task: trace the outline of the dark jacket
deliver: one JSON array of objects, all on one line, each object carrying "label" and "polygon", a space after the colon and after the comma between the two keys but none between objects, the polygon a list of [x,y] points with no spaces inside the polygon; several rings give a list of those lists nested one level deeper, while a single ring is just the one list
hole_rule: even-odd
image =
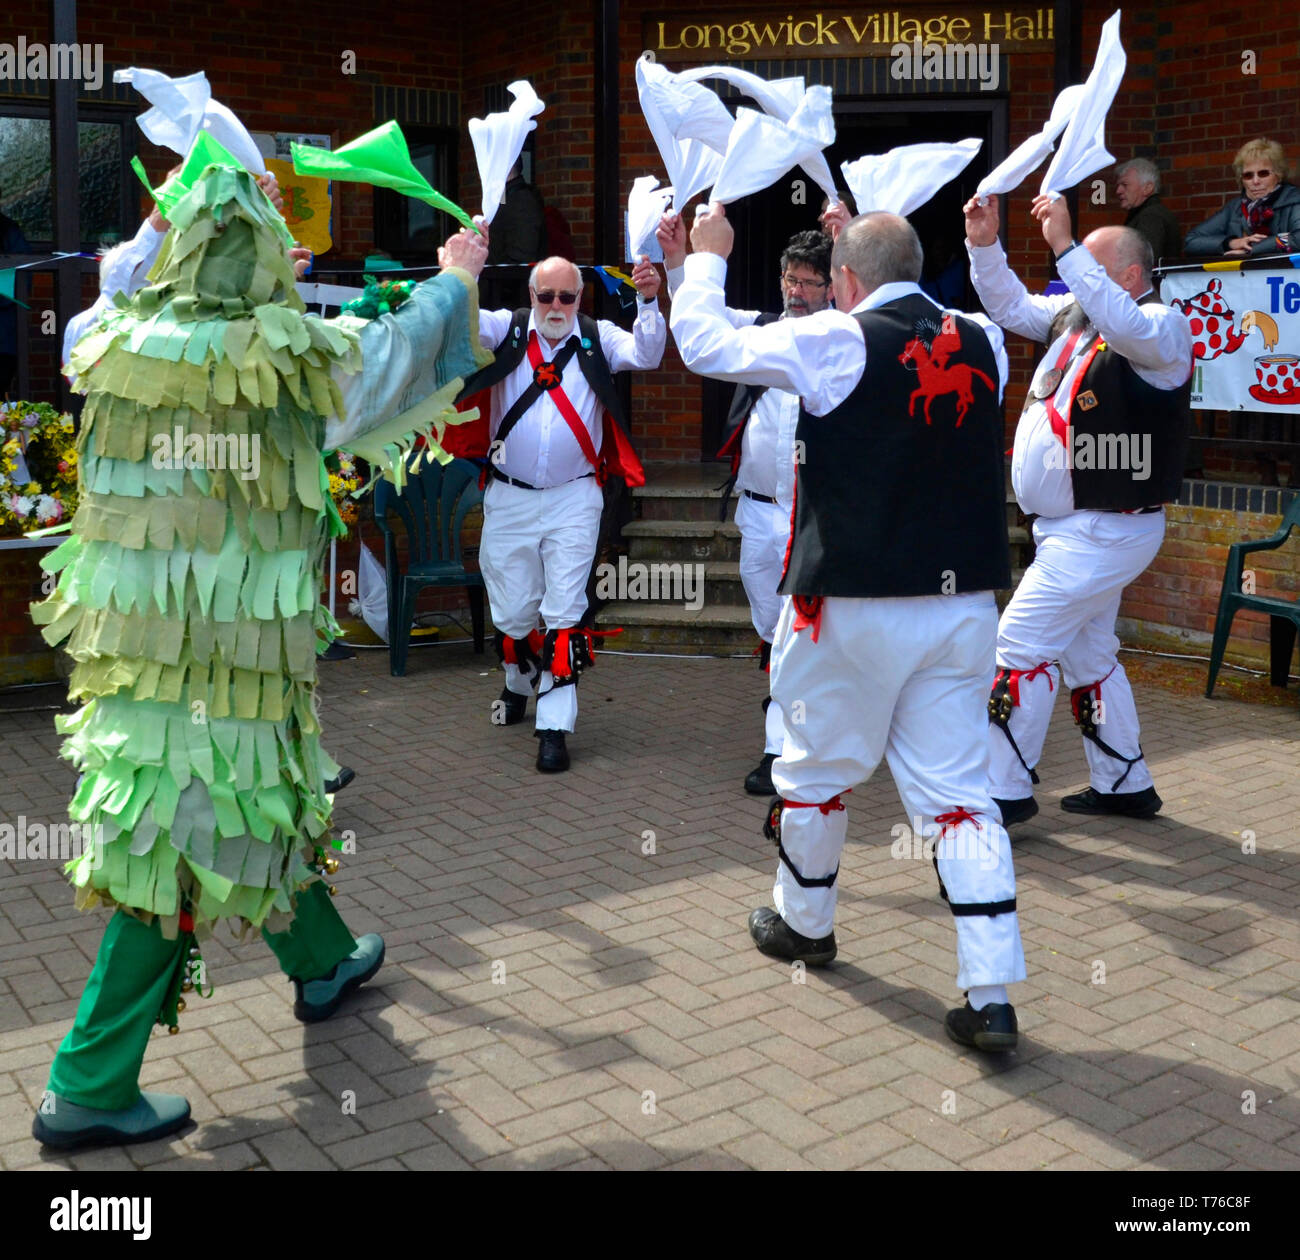
[{"label": "dark jacket", "polygon": [[[1248,235],[1241,206],[1242,194],[1238,193],[1216,214],[1202,225],[1188,233],[1184,245],[1184,253],[1189,256],[1223,255],[1228,249],[1228,241]],[[1290,232],[1295,237],[1289,249],[1300,250],[1300,188],[1285,182],[1280,187],[1272,204],[1274,212],[1269,237],[1252,248],[1252,256],[1288,251],[1274,239],[1280,234]]]},{"label": "dark jacket", "polygon": [[1126,226],[1138,232],[1150,243],[1156,263],[1163,259],[1173,259],[1181,256],[1183,245],[1183,235],[1177,218],[1162,201],[1158,194],[1153,194],[1139,206],[1129,211],[1125,221]]}]

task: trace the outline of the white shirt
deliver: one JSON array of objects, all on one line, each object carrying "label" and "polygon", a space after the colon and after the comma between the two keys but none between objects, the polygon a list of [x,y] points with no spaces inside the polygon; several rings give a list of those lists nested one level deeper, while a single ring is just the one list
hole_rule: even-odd
[{"label": "white shirt", "polygon": [[[1071,293],[1048,296],[1031,295],[1007,265],[1001,244],[978,247],[967,242],[973,285],[990,316],[1004,328],[1041,343],[1047,338],[1053,317],[1076,299],[1093,326],[1112,348],[1129,360],[1139,377],[1159,389],[1172,389],[1184,384],[1192,370],[1192,339],[1186,318],[1169,307],[1155,303],[1140,305],[1107,275],[1103,267],[1080,244],[1059,258],[1058,271]],[[1023,512],[1051,518],[1074,513],[1073,485],[1060,439],[1053,433],[1046,400],[1033,399],[1019,420],[1014,439],[1011,471],[1013,488]],[[1093,339],[1086,330],[1076,343],[1052,401],[1069,423],[1069,401]],[[1068,333],[1056,338],[1035,370],[1031,393],[1055,366],[1067,342]]]},{"label": "white shirt", "polygon": [[[541,489],[565,484],[593,470],[549,392],[544,392],[511,430],[505,443],[503,457],[494,457],[493,465],[505,474]],[[600,343],[611,373],[632,369],[648,370],[659,367],[668,333],[657,302],[643,303],[638,298],[636,319],[631,333],[606,320],[598,321]],[[561,385],[599,451],[603,439],[602,407],[587,383],[575,353],[562,370]],[[520,394],[533,382],[533,369],[526,354],[514,370],[492,387],[490,434],[493,441],[501,421]],[[484,345],[496,349],[506,340],[511,330],[513,311],[480,311],[479,336]],[[539,334],[538,341],[544,361],[551,362],[565,345],[553,346]],[[535,315],[530,311],[526,336],[536,331]],[[572,337],[581,336],[575,322]]]},{"label": "white shirt", "polygon": [[[747,490],[776,500],[779,508],[792,512],[795,480],[794,446],[800,407],[799,396],[784,390],[769,389],[758,400],[744,428],[741,447],[741,460],[736,485],[737,491]],[[727,308],[725,313],[734,328],[752,326],[761,312]],[[684,268],[666,269],[669,294],[675,296],[684,278]]]},{"label": "white shirt", "polygon": [[66,364],[75,344],[113,304],[117,292],[129,297],[143,285],[161,249],[167,231],[157,232],[146,218],[135,237],[114,254],[110,267],[101,279],[101,292],[93,305],[70,319],[65,329],[62,350],[62,362]]},{"label": "white shirt", "polygon": [[[682,359],[693,372],[717,378],[787,390],[800,396],[810,415],[825,416],[843,403],[856,388],[866,367],[868,347],[853,314],[829,309],[795,319],[785,319],[760,327],[735,328],[727,316],[724,297],[726,261],[713,253],[696,253],[686,257],[684,284],[674,296],[670,323]],[[895,282],[879,286],[854,309],[854,314],[915,294],[942,311],[914,282]],[[994,352],[999,378],[999,399],[1009,373],[1001,330],[981,315],[964,315],[982,327]]]}]

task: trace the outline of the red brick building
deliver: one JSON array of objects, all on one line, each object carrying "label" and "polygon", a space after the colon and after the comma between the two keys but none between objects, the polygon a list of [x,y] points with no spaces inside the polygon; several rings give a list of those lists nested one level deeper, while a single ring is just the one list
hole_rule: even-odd
[{"label": "red brick building", "polygon": [[[505,84],[527,77],[547,106],[531,143],[533,180],[568,222],[580,263],[618,263],[623,257],[621,218],[632,179],[663,171],[638,106],[632,66],[647,47],[673,69],[690,62],[728,61],[770,77],[795,73],[834,86],[838,135],[831,162],[913,141],[977,135],[986,143],[974,166],[916,221],[931,249],[960,247],[957,205],[988,168],[1043,123],[1055,90],[1086,75],[1110,4],[1071,0],[974,5],[896,0],[878,8],[722,0],[692,10],[668,0],[601,0],[567,9],[482,1],[471,7],[403,2],[370,12],[336,0],[322,0],[303,13],[252,0],[231,0],[217,8],[187,0],[137,11],[99,0],[75,4],[76,40],[102,46],[103,86],[79,93],[81,118],[117,131],[119,147],[96,167],[121,182],[99,193],[102,205],[122,205],[120,230],[133,231],[137,189],[123,163],[137,147],[151,176],[158,177],[172,159],[148,144],[130,122],[143,106],[131,88],[111,84],[112,68],[138,64],[176,75],[205,70],[215,92],[254,132],[329,133],[335,146],[393,117],[432,163],[435,185],[473,213],[480,199],[466,120],[506,105]],[[1187,229],[1212,214],[1235,189],[1230,159],[1245,138],[1270,134],[1300,158],[1300,19],[1287,8],[1243,12],[1192,0],[1125,9],[1122,30],[1129,68],[1108,121],[1107,144],[1116,157],[1151,156],[1162,170],[1164,198]],[[1148,642],[1168,636],[1201,644],[1213,621],[1226,541],[1270,532],[1290,493],[1297,417],[1287,417],[1282,432],[1259,437],[1241,422],[1222,419],[1198,449],[1202,479],[1255,484],[1262,492],[1225,511],[1186,504],[1171,508],[1167,546],[1123,607],[1129,634]],[[645,459],[696,463],[712,453],[718,407],[703,384],[683,369],[670,343],[663,369],[632,384],[632,431]],[[732,298],[754,306],[776,302],[775,256],[787,232],[813,223],[821,194],[805,188],[803,205],[791,178],[734,209],[739,243]],[[910,20],[927,35],[999,42],[998,84],[896,81],[889,73],[893,37],[911,38]],[[408,262],[393,204],[362,185],[335,185],[333,251],[319,265],[353,269],[379,244]],[[45,398],[55,389],[54,339],[40,324],[54,293],[48,273],[33,278],[27,322],[29,390]],[[1008,255],[1032,291],[1048,283],[1050,261],[1022,194],[1012,198],[1006,228]],[[51,0],[8,0],[0,43],[53,42],[50,13],[74,8]],[[0,79],[0,122],[50,118],[48,83]],[[1123,218],[1113,194],[1113,171],[1079,189],[1078,234]],[[1035,350],[1012,337],[1013,381],[1006,400],[1009,427],[1019,411]],[[1265,652],[1266,622],[1243,619],[1229,658]],[[1280,554],[1273,589],[1300,595],[1295,547]],[[0,209],[21,204],[23,172],[0,168]]]}]

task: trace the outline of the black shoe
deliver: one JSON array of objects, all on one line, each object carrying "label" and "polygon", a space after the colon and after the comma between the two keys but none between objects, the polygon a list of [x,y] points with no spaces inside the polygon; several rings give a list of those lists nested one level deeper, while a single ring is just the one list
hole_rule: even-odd
[{"label": "black shoe", "polygon": [[1152,786],[1139,792],[1106,794],[1097,792],[1090,786],[1082,792],[1064,797],[1061,802],[1062,810],[1073,813],[1095,815],[1120,815],[1143,819],[1154,817],[1164,804]]},{"label": "black shoe", "polygon": [[351,767],[341,766],[338,775],[325,781],[324,789],[326,794],[334,794],[352,782],[355,777],[355,772]]},{"label": "black shoe", "polygon": [[494,724],[510,726],[521,722],[525,719],[528,696],[515,693],[504,687],[498,701],[494,702],[492,719]]},{"label": "black shoe", "polygon": [[748,921],[749,932],[760,952],[768,956],[794,961],[801,961],[812,966],[825,965],[834,959],[838,951],[833,933],[820,940],[809,939],[793,931],[775,910],[767,907],[759,907],[752,912]]},{"label": "black shoe", "polygon": [[1001,811],[1003,829],[1008,829],[1014,825],[1027,821],[1039,813],[1039,807],[1034,797],[1030,797],[1013,800],[1001,800],[997,798],[992,798]]},{"label": "black shoe", "polygon": [[535,735],[539,740],[539,750],[536,764],[539,771],[545,773],[553,773],[567,771],[571,764],[565,741],[565,732],[558,730],[538,730]]},{"label": "black shoe", "polygon": [[744,790],[751,795],[759,795],[770,796],[775,794],[775,789],[771,777],[771,767],[778,754],[765,753],[760,763],[747,776],[744,782]]},{"label": "black shoe", "polygon": [[988,1051],[1007,1051],[1015,1048],[1018,1040],[1018,1028],[1014,1007],[1010,1004],[989,1003],[980,1010],[974,1011],[968,1000],[963,1008],[949,1010],[945,1020],[945,1029],[950,1038],[960,1044]]}]

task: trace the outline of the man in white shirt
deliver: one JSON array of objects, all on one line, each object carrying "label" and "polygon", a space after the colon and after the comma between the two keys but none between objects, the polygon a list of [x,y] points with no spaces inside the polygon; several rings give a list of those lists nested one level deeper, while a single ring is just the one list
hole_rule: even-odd
[{"label": "man in white shirt", "polygon": [[[762,641],[760,667],[769,672],[771,648],[780,611],[779,587],[788,550],[793,509],[795,472],[795,432],[799,415],[799,397],[791,392],[740,383],[728,417],[728,430],[721,454],[731,456],[739,498],[734,519],[741,533],[739,569],[755,629]],[[783,303],[782,318],[797,318],[826,309],[830,302],[830,239],[823,231],[809,230],[794,234],[781,256],[779,273]],[[743,788],[750,794],[768,796],[775,792],[770,769],[782,748],[783,722],[779,704],[770,695],[765,701],[765,751],[759,763],[746,777]],[[680,215],[665,215],[656,235],[664,251],[670,295],[681,285],[686,254],[686,231]],[[727,317],[735,328],[773,321],[774,316],[727,307]]]},{"label": "man in white shirt", "polygon": [[[618,403],[611,375],[629,369],[651,370],[659,365],[668,333],[656,299],[662,279],[644,258],[631,273],[639,298],[633,332],[577,314],[583,283],[578,266],[555,256],[535,266],[529,280],[530,308],[480,312],[481,344],[496,351],[496,362],[467,383],[467,394],[491,385],[490,447],[480,560],[506,676],[505,688],[493,707],[493,722],[510,726],[524,719],[529,690],[537,690],[538,771],[562,772],[570,766],[565,736],[575,728],[578,705],[575,685],[582,669],[592,664],[595,632],[578,627],[587,607],[586,587],[597,543],[603,503],[602,483],[616,443],[624,460],[636,461],[617,426]],[[539,614],[547,630],[537,631]],[[640,477],[639,464],[627,474]]]},{"label": "man in white shirt", "polygon": [[1192,341],[1186,318],[1160,303],[1151,286],[1151,246],[1130,228],[1105,227],[1076,243],[1065,201],[1039,196],[1032,208],[1071,295],[1033,296],[1010,270],[998,240],[998,199],[991,195],[983,207],[974,198],[964,206],[972,279],[985,308],[999,325],[1049,347],[1036,371],[1015,436],[1011,472],[1021,510],[1033,516],[1036,556],[1000,620],[996,675],[990,703],[990,789],[1009,827],[1038,813],[1033,787],[1060,674],[1071,689],[1072,710],[1082,733],[1092,785],[1060,802],[1067,812],[1152,818],[1162,805],[1142,753],[1135,705],[1113,632],[1123,591],[1154,559],[1164,535],[1163,507],[1179,494],[1189,418]]},{"label": "man in white shirt", "polygon": [[833,927],[840,856],[847,829],[845,796],[887,758],[921,855],[929,846],[957,928],[958,986],[968,992],[966,1005],[948,1012],[945,1027],[953,1040],[991,1052],[1013,1048],[1019,1031],[1005,985],[1025,978],[1010,845],[987,789],[986,695],[988,662],[997,636],[994,591],[1009,582],[1000,398],[1007,371],[1000,331],[987,320],[942,310],[919,289],[921,244],[906,220],[891,214],[862,214],[839,233],[831,259],[836,309],[758,327],[734,328],[726,314],[723,284],[733,233],[719,206],[696,219],[683,285],[674,298],[670,323],[684,362],[700,374],[787,390],[801,396],[794,524],[772,657],[772,691],[784,714],[784,747],[771,772],[777,790],[764,832],[779,847],[774,906],[753,911],[748,928],[761,953],[822,966],[838,953]]}]

